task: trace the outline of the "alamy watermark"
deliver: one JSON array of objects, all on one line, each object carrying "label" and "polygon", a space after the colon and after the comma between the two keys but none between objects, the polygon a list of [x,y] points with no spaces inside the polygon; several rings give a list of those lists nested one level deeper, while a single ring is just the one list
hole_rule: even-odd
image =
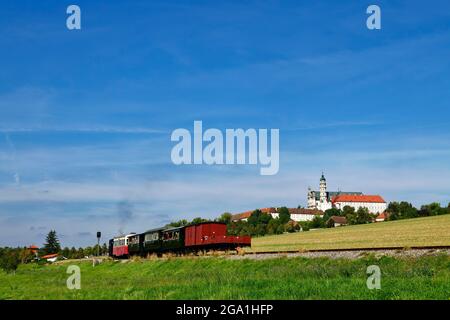
[{"label": "alamy watermark", "polygon": [[66,19],[66,27],[70,30],[80,30],[81,28],[81,10],[79,6],[77,5],[69,5],[66,10],[66,13],[71,15]]},{"label": "alamy watermark", "polygon": [[268,129],[226,129],[224,134],[218,129],[212,128],[208,129],[203,132],[203,125],[202,121],[194,121],[193,135],[188,129],[180,128],[173,131],[171,137],[171,141],[178,142],[172,149],[171,154],[171,159],[174,164],[179,165],[183,164],[230,165],[242,165],[246,164],[253,165],[260,165],[260,175],[274,175],[278,173],[279,169],[279,129],[270,129],[270,135]]},{"label": "alamy watermark", "polygon": [[75,265],[70,265],[67,269],[66,273],[71,275],[67,278],[66,284],[68,289],[72,290],[76,289],[77,290],[81,289],[81,271],[79,266]]},{"label": "alamy watermark", "polygon": [[380,30],[381,28],[381,8],[377,5],[371,5],[367,8],[366,13],[371,15],[366,19],[366,25],[369,30]]},{"label": "alamy watermark", "polygon": [[377,289],[377,290],[381,289],[381,270],[379,266],[375,265],[371,265],[367,267],[366,272],[369,275],[366,282],[367,288],[370,290]]},{"label": "alamy watermark", "polygon": [[[81,30],[81,9],[78,5],[72,4],[67,7],[66,12],[69,16],[66,20],[66,25],[69,30]],[[366,12],[369,16],[366,21],[366,25],[369,30],[381,30],[381,10],[380,6],[372,4],[367,7]]]}]

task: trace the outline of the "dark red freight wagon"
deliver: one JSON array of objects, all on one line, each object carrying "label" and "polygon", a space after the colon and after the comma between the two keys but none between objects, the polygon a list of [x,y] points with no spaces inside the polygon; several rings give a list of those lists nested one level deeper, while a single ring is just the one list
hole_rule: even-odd
[{"label": "dark red freight wagon", "polygon": [[250,236],[228,236],[226,233],[226,224],[217,222],[207,222],[185,227],[185,247],[188,249],[206,249],[210,248],[225,249],[235,249],[239,247],[251,246],[251,240]]}]

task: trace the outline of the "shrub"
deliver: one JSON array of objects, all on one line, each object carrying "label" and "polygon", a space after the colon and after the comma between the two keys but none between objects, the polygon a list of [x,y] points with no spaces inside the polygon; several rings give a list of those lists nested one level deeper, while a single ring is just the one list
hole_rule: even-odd
[{"label": "shrub", "polygon": [[16,250],[5,250],[1,256],[0,257],[0,268],[9,273],[10,272],[15,272],[17,269],[20,263],[20,259],[19,254]]}]

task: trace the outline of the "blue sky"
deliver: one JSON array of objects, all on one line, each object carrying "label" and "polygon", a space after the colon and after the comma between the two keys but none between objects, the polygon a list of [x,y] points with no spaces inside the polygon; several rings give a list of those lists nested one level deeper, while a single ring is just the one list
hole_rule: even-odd
[{"label": "blue sky", "polygon": [[[64,246],[83,246],[94,243],[96,230],[104,231],[104,240],[122,230],[141,231],[164,224],[171,220],[199,216],[213,218],[226,211],[235,212],[268,206],[305,206],[307,186],[317,187],[321,172],[325,172],[330,189],[350,190],[382,195],[387,201],[406,200],[418,205],[436,201],[446,205],[450,200],[450,6],[448,1],[306,1],[26,1],[2,2],[0,9],[0,245],[42,244],[44,236],[50,229],[56,229]],[[177,128],[192,128],[194,120],[202,120],[204,128],[280,128],[280,172],[273,176],[259,176],[259,166],[174,166],[170,159],[170,133]],[[80,5],[82,13],[82,30],[70,31],[66,28],[66,7],[71,4]],[[366,7],[377,3],[382,9],[382,30],[371,31],[366,28]],[[117,210],[124,202],[131,212],[122,222]]]}]

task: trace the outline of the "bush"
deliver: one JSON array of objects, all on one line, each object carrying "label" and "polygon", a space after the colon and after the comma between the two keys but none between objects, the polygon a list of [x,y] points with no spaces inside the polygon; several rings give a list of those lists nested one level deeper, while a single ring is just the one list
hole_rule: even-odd
[{"label": "bush", "polygon": [[389,220],[394,220],[405,219],[414,218],[419,216],[419,211],[415,208],[411,205],[413,204],[403,201],[399,203],[397,202],[390,202],[386,211],[389,213]]},{"label": "bush", "polygon": [[15,272],[17,269],[20,263],[20,259],[19,254],[17,250],[7,249],[2,252],[2,253],[0,257],[0,268],[9,273],[10,272]]}]

